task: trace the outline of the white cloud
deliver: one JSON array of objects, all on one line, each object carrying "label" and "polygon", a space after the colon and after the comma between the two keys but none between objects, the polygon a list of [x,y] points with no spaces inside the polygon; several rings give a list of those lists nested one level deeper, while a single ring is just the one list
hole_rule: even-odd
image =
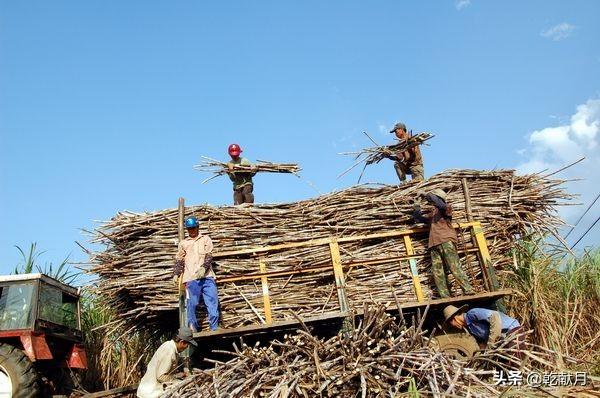
[{"label": "white cloud", "polygon": [[[578,106],[568,122],[558,126],[554,126],[535,131],[528,135],[529,147],[521,154],[526,160],[516,168],[521,173],[532,173],[544,170],[554,171],[585,156],[584,161],[560,173],[555,177],[563,179],[584,179],[568,183],[567,187],[571,193],[577,193],[581,195],[578,201],[587,206],[596,196],[600,190],[600,150],[598,143],[600,136],[600,99],[590,99],[585,103]],[[597,203],[595,208],[581,221],[579,226],[568,239],[577,237],[593,222],[600,212],[600,208]],[[560,215],[572,224],[586,208],[579,206],[567,206],[560,209]],[[597,239],[600,235],[600,229],[591,235]]]},{"label": "white cloud", "polygon": [[568,37],[574,32],[575,26],[565,22],[561,23],[542,31],[540,35],[545,38],[550,39],[554,41],[558,41],[564,39]]},{"label": "white cloud", "polygon": [[470,5],[471,1],[469,0],[456,0],[455,3],[455,8],[458,10],[460,10]]}]

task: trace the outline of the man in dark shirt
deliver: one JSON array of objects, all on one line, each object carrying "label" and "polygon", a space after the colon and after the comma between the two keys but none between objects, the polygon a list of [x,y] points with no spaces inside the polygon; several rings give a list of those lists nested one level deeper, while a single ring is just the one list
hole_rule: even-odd
[{"label": "man in dark shirt", "polygon": [[422,222],[430,225],[428,247],[430,251],[434,281],[441,298],[450,297],[450,293],[444,268],[445,267],[451,272],[465,294],[475,294],[467,276],[461,267],[459,258],[456,247],[457,237],[456,232],[452,225],[452,209],[451,205],[446,203],[446,193],[440,189],[436,189],[425,196],[426,200],[433,205],[433,209],[426,217],[421,211],[420,206],[415,205],[413,217],[416,222]]},{"label": "man in dark shirt", "polygon": [[[419,146],[418,145],[396,154],[396,159],[394,166],[399,179],[403,184],[406,180],[406,175],[409,174],[412,176],[412,181],[423,181],[424,175],[423,160]],[[410,137],[407,131],[407,129],[404,123],[397,123],[391,132],[395,134],[399,141],[405,141]]]},{"label": "man in dark shirt", "polygon": [[[238,144],[231,144],[228,149],[228,152],[231,158],[231,161],[227,163],[227,173],[233,184],[233,191],[234,205],[238,205],[246,203],[250,204],[254,204],[253,183],[253,177],[256,173],[256,166],[252,165],[249,160],[240,156],[242,150]],[[249,166],[252,172],[236,171],[234,169],[236,165],[243,166]]]}]

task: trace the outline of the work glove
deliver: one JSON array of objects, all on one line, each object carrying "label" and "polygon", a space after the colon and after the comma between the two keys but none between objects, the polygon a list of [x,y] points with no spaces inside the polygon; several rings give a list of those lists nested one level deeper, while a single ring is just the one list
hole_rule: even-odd
[{"label": "work glove", "polygon": [[419,212],[421,211],[421,207],[418,203],[414,203],[413,206],[413,211],[416,211],[414,212],[419,211]]},{"label": "work glove", "polygon": [[179,277],[178,275],[174,275],[172,279],[173,282],[175,286],[178,286],[179,281]]},{"label": "work glove", "polygon": [[230,172],[233,172],[234,168],[234,165],[230,163],[227,164],[228,172],[232,173]]}]

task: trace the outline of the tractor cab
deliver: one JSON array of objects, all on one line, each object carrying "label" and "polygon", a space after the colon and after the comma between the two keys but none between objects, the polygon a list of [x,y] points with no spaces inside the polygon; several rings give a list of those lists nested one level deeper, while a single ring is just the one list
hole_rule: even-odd
[{"label": "tractor cab", "polygon": [[4,388],[14,396],[23,389],[39,392],[42,387],[40,380],[42,375],[48,380],[53,380],[51,388],[69,385],[62,380],[56,380],[56,375],[67,374],[75,375],[79,370],[87,368],[87,360],[82,338],[78,289],[42,274],[37,273],[5,276],[0,276],[0,397]]}]

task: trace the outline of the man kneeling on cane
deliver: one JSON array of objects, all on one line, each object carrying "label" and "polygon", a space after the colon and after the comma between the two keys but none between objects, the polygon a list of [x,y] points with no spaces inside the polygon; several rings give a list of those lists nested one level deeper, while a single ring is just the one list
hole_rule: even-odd
[{"label": "man kneeling on cane", "polygon": [[[467,306],[456,307],[452,305],[449,305],[444,308],[443,313],[445,321],[453,327],[467,332],[475,338],[479,344],[487,348],[491,348],[499,338],[518,333],[522,328],[517,320],[501,312],[482,308],[475,308],[465,311]],[[519,336],[511,340],[511,344],[506,348],[517,349],[516,357],[521,358],[521,351],[523,348],[523,342]]]}]

